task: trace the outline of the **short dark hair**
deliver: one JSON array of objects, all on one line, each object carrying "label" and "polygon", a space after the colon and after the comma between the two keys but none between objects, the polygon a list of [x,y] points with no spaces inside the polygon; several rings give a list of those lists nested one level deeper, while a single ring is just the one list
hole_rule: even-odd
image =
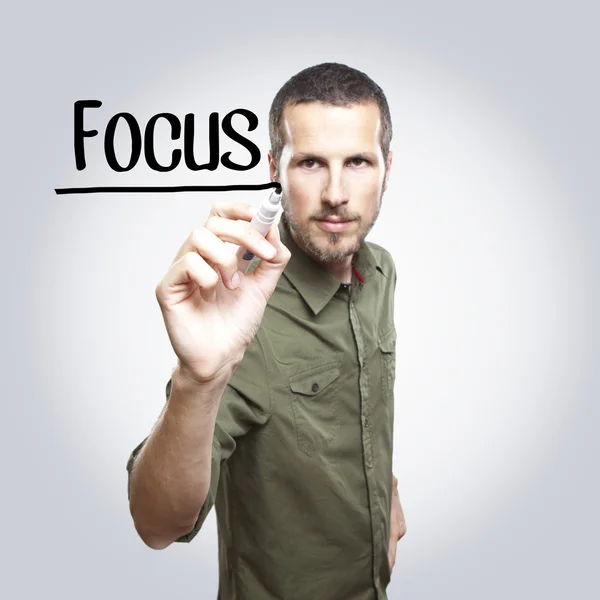
[{"label": "short dark hair", "polygon": [[373,80],[364,73],[341,63],[324,63],[304,69],[290,78],[280,89],[273,100],[269,114],[269,133],[273,157],[278,161],[283,149],[283,137],[281,123],[282,116],[285,106],[311,102],[319,102],[335,106],[347,107],[357,104],[376,103],[380,111],[381,121],[381,138],[380,143],[384,157],[387,157],[392,136],[392,127],[390,111],[384,92]]}]

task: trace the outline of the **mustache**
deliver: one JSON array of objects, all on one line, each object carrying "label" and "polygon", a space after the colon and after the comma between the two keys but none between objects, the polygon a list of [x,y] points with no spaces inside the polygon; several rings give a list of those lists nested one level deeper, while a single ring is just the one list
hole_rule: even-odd
[{"label": "mustache", "polygon": [[334,208],[329,208],[331,209],[326,209],[322,212],[312,215],[310,219],[317,220],[323,220],[331,217],[335,217],[341,220],[347,221],[356,220],[360,220],[360,215],[355,213],[350,213],[344,210],[338,210]]}]

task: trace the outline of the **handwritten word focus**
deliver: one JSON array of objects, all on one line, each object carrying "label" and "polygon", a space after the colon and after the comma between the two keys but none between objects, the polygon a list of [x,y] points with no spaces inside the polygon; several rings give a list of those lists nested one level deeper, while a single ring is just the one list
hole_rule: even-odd
[{"label": "handwritten word focus", "polygon": [[[214,171],[221,165],[228,169],[239,171],[249,170],[259,164],[261,156],[260,150],[257,146],[234,129],[232,122],[234,115],[240,115],[248,121],[248,131],[254,131],[258,124],[258,117],[248,109],[238,108],[225,115],[221,121],[217,112],[211,113],[208,118],[209,124],[208,138],[209,144],[208,162],[198,164],[194,151],[195,114],[185,114],[183,125],[177,116],[167,112],[156,114],[149,119],[143,131],[132,113],[122,112],[109,118],[104,131],[104,152],[107,163],[111,169],[117,172],[129,171],[137,165],[143,153],[146,164],[154,171],[167,172],[174,170],[183,160],[188,169],[195,171],[205,170]],[[84,109],[97,109],[103,105],[100,100],[79,100],[74,103],[74,147],[76,167],[80,171],[86,168],[85,147],[85,139],[97,136],[98,130],[84,128]],[[169,164],[162,164],[158,162],[155,151],[155,130],[159,120],[164,120],[170,127],[170,137],[172,141],[182,140],[182,148],[173,148]],[[250,162],[246,164],[239,164],[231,160],[231,151],[220,155],[220,132],[243,147],[250,153]],[[115,149],[115,136],[118,125],[126,127],[131,139],[131,151],[128,163],[124,165],[117,160]]]}]

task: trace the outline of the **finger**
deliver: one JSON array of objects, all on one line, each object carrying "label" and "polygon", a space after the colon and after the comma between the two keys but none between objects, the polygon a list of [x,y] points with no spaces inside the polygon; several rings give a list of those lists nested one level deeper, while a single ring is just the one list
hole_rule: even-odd
[{"label": "finger", "polygon": [[237,259],[234,253],[226,246],[224,242],[211,231],[205,228],[199,228],[193,232],[189,239],[190,252],[196,252],[214,269],[218,270],[226,286],[230,289],[236,289],[239,285],[239,276],[237,273]]},{"label": "finger", "polygon": [[275,248],[275,255],[266,261],[261,261],[255,272],[262,268],[269,268],[269,266],[279,269],[281,265],[287,264],[291,255],[289,249],[281,242],[278,226],[273,224],[265,236],[266,241]]},{"label": "finger", "polygon": [[[209,215],[209,219],[213,216],[220,216],[220,217],[234,220],[251,221],[258,208],[246,203],[218,202],[213,204]],[[191,238],[196,230],[194,230],[189,235],[179,249],[172,262],[174,262],[192,249],[189,242]]]},{"label": "finger", "polygon": [[264,260],[271,260],[276,253],[276,251],[272,244],[247,222],[235,221],[218,216],[214,216],[209,218],[204,226],[211,231],[221,239],[244,247]]},{"label": "finger", "polygon": [[219,277],[215,270],[196,252],[188,252],[173,264],[157,288],[157,297],[162,306],[168,306],[171,304],[170,300],[180,294],[182,287],[193,283],[198,287],[200,294],[205,301],[210,301],[214,300],[216,293],[216,286],[219,281]]},{"label": "finger", "polygon": [[272,225],[266,236],[267,241],[272,244],[276,251],[275,256],[267,260],[261,260],[256,268],[251,273],[245,276],[252,279],[259,287],[268,299],[275,289],[278,281],[283,271],[291,256],[289,249],[281,242],[277,225]]},{"label": "finger", "polygon": [[238,219],[246,221],[251,221],[257,210],[257,208],[247,203],[242,203],[238,202],[236,203],[221,201],[222,202],[217,202],[212,205],[209,217],[217,216],[233,220],[237,220]]},{"label": "finger", "polygon": [[214,216],[209,218],[204,226],[191,231],[179,249],[173,260],[174,263],[187,253],[191,251],[195,251],[198,245],[198,241],[204,234],[203,230],[207,229],[220,238],[222,242],[230,242],[239,245],[247,245],[249,249],[262,258],[269,258],[274,252],[269,243],[264,240],[263,236],[254,229],[247,221],[242,220],[234,221],[218,216]]}]

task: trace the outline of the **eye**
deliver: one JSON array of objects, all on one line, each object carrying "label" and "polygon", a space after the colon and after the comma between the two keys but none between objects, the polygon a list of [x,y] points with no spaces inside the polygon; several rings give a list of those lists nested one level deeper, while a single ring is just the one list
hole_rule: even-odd
[{"label": "eye", "polygon": [[305,159],[300,162],[300,166],[310,169],[314,168],[318,164],[316,160],[312,159],[308,158],[310,159]]},{"label": "eye", "polygon": [[349,164],[352,166],[356,167],[360,167],[367,164],[367,162],[364,158],[360,157],[354,157],[350,159]]}]

